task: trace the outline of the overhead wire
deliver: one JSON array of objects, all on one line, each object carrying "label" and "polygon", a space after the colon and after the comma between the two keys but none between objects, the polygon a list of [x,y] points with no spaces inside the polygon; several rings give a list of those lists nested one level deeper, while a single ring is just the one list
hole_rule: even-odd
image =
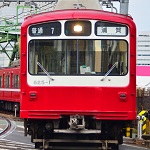
[{"label": "overhead wire", "polygon": [[[25,9],[23,6],[22,12],[17,15],[19,16],[14,15],[14,16],[8,18],[4,18],[0,19],[0,21],[6,21],[6,19],[9,23],[9,21],[14,22],[14,19],[19,19],[17,20],[22,19],[22,16],[20,15],[27,14],[23,16],[25,17],[24,18],[28,16],[30,15],[28,14],[35,13],[35,9],[33,10],[31,10],[33,7],[32,5],[30,9],[30,10],[26,11],[23,10],[27,10],[27,8]],[[39,10],[41,10],[37,13],[40,13],[46,11],[46,10],[49,11],[50,9],[55,7],[56,3],[52,2],[48,2],[47,4],[40,6],[42,7],[35,8]],[[0,29],[5,29],[7,26],[7,28],[12,27],[14,27],[15,23],[10,25],[6,24],[8,25],[4,27],[0,27]],[[52,6],[45,8],[46,6],[50,5]]]}]

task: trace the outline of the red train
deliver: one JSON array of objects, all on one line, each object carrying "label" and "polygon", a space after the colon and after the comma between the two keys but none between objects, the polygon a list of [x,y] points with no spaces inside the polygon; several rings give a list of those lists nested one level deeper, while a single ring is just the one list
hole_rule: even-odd
[{"label": "red train", "polygon": [[0,68],[0,110],[4,110],[9,111],[15,110],[16,107],[17,111],[19,111],[20,105],[20,66],[15,66],[17,67],[10,67],[4,68]]},{"label": "red train", "polygon": [[[35,144],[35,148],[41,148],[45,149],[50,147],[67,146],[85,147],[88,142],[88,147],[92,146],[101,147],[107,149],[109,147],[113,149],[118,149],[118,145],[123,143],[123,128],[132,126],[132,121],[136,119],[136,27],[131,17],[114,13],[103,11],[96,0],[85,2],[83,1],[78,5],[68,2],[69,7],[77,7],[77,9],[67,9],[66,4],[63,9],[63,3],[59,2],[54,11],[31,16],[27,18],[22,25],[21,30],[21,70],[18,68],[8,68],[9,73],[5,73],[0,72],[1,78],[9,78],[4,74],[9,74],[13,79],[12,70],[16,71],[16,75],[20,74],[21,87],[20,98],[20,117],[24,119],[25,135],[31,135],[31,141]],[[4,80],[3,87],[7,91],[0,91],[1,99],[6,92],[15,92],[17,99],[19,88],[17,86],[17,91],[13,90],[14,81],[10,82],[10,91],[5,86]],[[91,7],[91,9],[84,9]],[[65,10],[59,10],[60,8]]]}]

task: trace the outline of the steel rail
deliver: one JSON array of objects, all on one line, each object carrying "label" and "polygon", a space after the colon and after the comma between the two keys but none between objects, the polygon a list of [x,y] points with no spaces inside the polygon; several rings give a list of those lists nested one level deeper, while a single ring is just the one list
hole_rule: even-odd
[{"label": "steel rail", "polygon": [[6,124],[5,128],[0,132],[0,139],[1,139],[7,136],[8,135],[10,135],[16,128],[16,123],[14,121],[4,117],[0,117],[1,119],[5,120]]}]

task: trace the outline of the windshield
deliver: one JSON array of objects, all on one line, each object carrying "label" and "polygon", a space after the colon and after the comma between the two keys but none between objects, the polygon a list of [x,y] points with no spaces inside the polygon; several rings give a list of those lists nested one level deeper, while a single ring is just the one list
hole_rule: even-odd
[{"label": "windshield", "polygon": [[127,71],[128,51],[128,46],[126,41],[122,40],[51,40],[40,39],[36,40],[31,40],[29,43],[29,54],[28,52],[29,58],[29,64],[28,69],[29,67],[29,73],[33,75],[40,74],[45,74],[43,71],[37,64],[39,62],[49,74],[54,75],[103,75],[108,72],[111,67],[116,63],[117,65],[113,69],[109,75],[123,75],[127,74],[128,70]]}]

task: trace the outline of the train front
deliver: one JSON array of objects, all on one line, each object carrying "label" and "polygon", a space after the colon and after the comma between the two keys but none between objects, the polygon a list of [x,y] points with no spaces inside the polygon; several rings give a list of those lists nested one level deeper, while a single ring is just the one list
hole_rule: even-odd
[{"label": "train front", "polygon": [[135,84],[136,72],[135,74],[136,54],[136,31],[135,26],[131,18],[126,16],[95,10],[84,10],[77,9],[73,10],[68,10],[56,11],[29,17],[22,26],[21,45],[21,110],[20,115],[25,121],[25,135],[31,135],[31,141],[35,143],[36,148],[44,146],[44,148],[51,146],[64,146],[66,142],[68,146],[72,144],[81,147],[87,145],[107,147],[108,145],[113,149],[117,149],[119,144],[122,144],[122,140],[123,134],[122,129],[130,125],[133,120],[136,119],[136,103],[135,99],[136,95]]}]

